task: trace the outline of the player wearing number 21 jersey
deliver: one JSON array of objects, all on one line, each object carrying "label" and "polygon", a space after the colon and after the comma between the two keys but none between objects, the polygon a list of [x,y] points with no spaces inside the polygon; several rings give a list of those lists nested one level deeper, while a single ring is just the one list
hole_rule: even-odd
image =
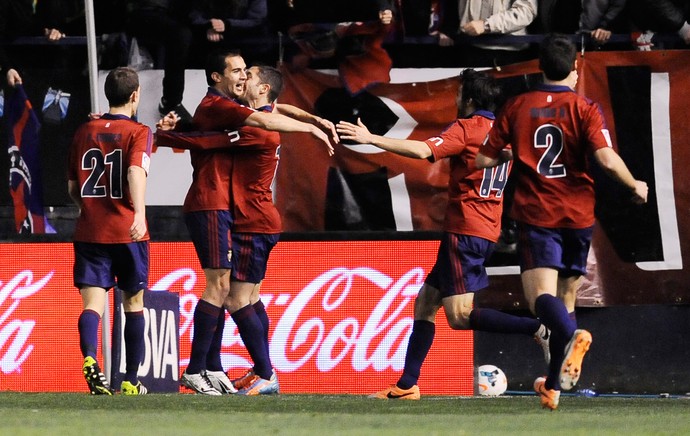
[{"label": "player wearing number 21 jersey", "polygon": [[[111,244],[112,243],[131,243],[130,230],[134,215],[134,209],[127,176],[129,167],[134,166],[142,168],[148,173],[153,140],[150,128],[124,115],[105,113],[98,119],[92,120],[79,127],[75,134],[69,156],[68,179],[75,181],[80,188],[82,205],[81,215],[77,221],[74,237],[75,241]],[[149,240],[149,235],[147,230],[145,236],[138,240]]]},{"label": "player wearing number 21 jersey", "polygon": [[414,306],[414,321],[407,349],[403,373],[396,383],[370,396],[382,399],[420,399],[420,391],[417,385],[422,364],[431,346],[435,333],[435,320],[438,310],[443,306],[449,326],[454,329],[523,334],[542,338],[547,330],[534,318],[517,316],[492,309],[473,307],[474,294],[488,286],[488,277],[485,266],[486,260],[490,257],[500,233],[503,197],[503,192],[510,169],[510,161],[488,170],[476,170],[475,158],[494,121],[493,111],[500,93],[499,85],[488,74],[468,69],[463,72],[461,93],[458,94],[458,118],[439,136],[422,141],[393,139],[371,134],[360,121],[357,125],[342,121],[336,126],[341,139],[370,144],[400,155],[433,161],[446,158],[450,159],[450,171],[448,187],[448,198],[443,235],[435,263],[418,294]]},{"label": "player wearing number 21 jersey", "polygon": [[112,395],[113,391],[97,362],[99,324],[107,302],[107,292],[116,285],[122,292],[122,302],[125,320],[124,324],[125,372],[120,388],[124,395],[140,395],[149,392],[138,379],[139,366],[144,356],[144,293],[148,286],[149,262],[149,237],[145,206],[145,192],[152,145],[152,133],[148,127],[134,120],[140,101],[139,75],[133,69],[121,67],[111,71],[105,79],[104,90],[110,106],[109,112],[78,127],[69,151],[68,178],[68,193],[80,211],[74,235],[74,256],[73,280],[82,297],[83,309],[78,321],[80,348],[84,359],[82,370],[92,395]]}]

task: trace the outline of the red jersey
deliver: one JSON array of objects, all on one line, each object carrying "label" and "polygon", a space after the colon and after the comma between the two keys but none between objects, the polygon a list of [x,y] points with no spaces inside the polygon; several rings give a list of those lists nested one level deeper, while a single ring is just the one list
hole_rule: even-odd
[{"label": "red jersey", "polygon": [[[230,201],[229,196],[230,190],[231,156],[225,151],[211,152],[191,149],[190,153],[193,170],[192,181],[183,205],[183,211],[187,212],[207,210],[227,210]],[[193,116],[193,123],[196,129],[204,131],[213,131],[236,130],[243,126],[245,120],[254,110],[240,104],[234,100],[221,94],[213,88],[209,88],[207,95],[202,99]]]},{"label": "red jersey", "polygon": [[[282,223],[280,215],[273,202],[271,186],[275,177],[279,160],[280,136],[279,132],[269,131],[260,128],[244,126],[240,130],[240,137],[239,146],[245,146],[233,152],[232,187],[232,209],[234,221],[233,231],[244,233],[260,233],[273,234],[282,232]],[[271,111],[272,106],[266,106],[258,110]]]},{"label": "red jersey", "polygon": [[476,156],[493,123],[494,116],[491,112],[477,111],[468,118],[459,119],[448,127],[439,137],[431,138],[425,141],[433,153],[429,160],[436,161],[446,157],[450,157],[450,171],[448,189],[448,204],[446,211],[444,230],[448,232],[480,237],[496,243],[500,234],[503,194],[510,167],[508,163],[499,166],[477,171],[475,164]]},{"label": "red jersey", "polygon": [[[228,200],[221,209],[231,211],[234,219],[233,231],[248,233],[280,233],[282,229],[282,222],[278,211],[273,202],[271,186],[275,176],[279,159],[280,136],[278,132],[268,131],[261,128],[243,126],[239,130],[222,132],[181,132],[159,131],[156,140],[158,145],[193,150],[191,152],[222,155],[223,161],[227,161],[227,176],[222,180],[229,180],[226,185],[229,195]],[[259,110],[269,111],[273,109],[270,105]]]},{"label": "red jersey", "polygon": [[515,195],[510,215],[515,219],[532,225],[550,228],[585,228],[594,225],[594,182],[588,171],[589,155],[599,149],[613,146],[599,105],[577,94],[568,87],[542,84],[534,90],[512,98],[505,105],[481,152],[487,156],[494,157],[508,144],[512,144],[516,174]]},{"label": "red jersey", "polygon": [[[68,180],[76,181],[80,189],[83,207],[77,221],[74,237],[75,241],[107,244],[132,242],[129,229],[134,219],[134,210],[129,190],[127,171],[130,166],[137,166],[142,168],[148,173],[152,148],[152,133],[148,127],[123,115],[104,114],[99,119],[90,121],[79,127],[75,133],[68,157]],[[143,239],[149,240],[148,229]]]}]

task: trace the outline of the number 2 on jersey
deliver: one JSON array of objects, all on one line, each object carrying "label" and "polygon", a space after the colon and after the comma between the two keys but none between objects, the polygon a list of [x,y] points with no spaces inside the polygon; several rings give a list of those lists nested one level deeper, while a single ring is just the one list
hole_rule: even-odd
[{"label": "number 2 on jersey", "polygon": [[556,163],[563,149],[563,134],[561,129],[554,125],[550,124],[544,124],[535,131],[534,138],[534,147],[538,149],[545,149],[539,161],[537,168],[538,173],[548,178],[556,178],[565,177],[566,173],[566,169],[563,164]]}]

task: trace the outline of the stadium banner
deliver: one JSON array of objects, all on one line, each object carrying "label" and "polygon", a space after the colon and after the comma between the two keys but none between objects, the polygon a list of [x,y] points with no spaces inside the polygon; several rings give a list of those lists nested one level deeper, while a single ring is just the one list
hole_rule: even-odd
[{"label": "stadium banner", "polygon": [[[438,246],[438,241],[391,241],[297,242],[280,242],[272,252],[261,294],[271,322],[270,353],[283,393],[367,394],[397,381],[403,367],[408,337],[411,331],[414,299],[434,261]],[[82,358],[79,348],[77,321],[82,309],[81,297],[72,282],[73,246],[67,243],[0,244],[0,377],[0,389],[18,391],[88,392],[81,370]],[[166,290],[179,296],[179,344],[180,374],[188,363],[193,331],[193,313],[204,287],[204,278],[191,242],[151,242],[150,283],[151,290]],[[473,395],[473,332],[450,330],[440,310],[434,344],[425,363],[419,383],[426,395]],[[231,377],[240,375],[252,364],[232,319],[228,315],[220,357]],[[153,339],[146,342],[147,355],[162,353],[161,362],[172,346],[161,348],[160,338],[171,337],[167,330],[161,330],[161,314],[156,335],[158,349],[154,350]],[[535,356],[541,352],[534,346]]]},{"label": "stadium banner", "polygon": [[[161,290],[144,292],[145,348],[143,360],[140,364],[138,374],[140,380],[151,392],[179,392],[179,294]],[[124,337],[125,316],[123,304],[123,292],[117,288],[114,293],[114,305],[117,309],[113,316],[111,367],[111,374],[110,381],[112,386],[119,387],[126,373],[126,347]]]}]

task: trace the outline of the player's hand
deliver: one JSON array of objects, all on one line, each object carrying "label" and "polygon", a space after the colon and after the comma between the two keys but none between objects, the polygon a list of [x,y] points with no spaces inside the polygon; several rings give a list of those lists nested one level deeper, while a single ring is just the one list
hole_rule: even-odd
[{"label": "player's hand", "polygon": [[646,182],[637,180],[635,182],[635,187],[633,191],[633,196],[632,201],[636,204],[644,204],[647,202],[648,194],[648,186]]},{"label": "player's hand", "polygon": [[342,139],[350,140],[362,144],[367,144],[372,142],[372,136],[367,127],[362,122],[359,117],[357,120],[357,125],[345,121],[341,121],[337,124],[336,129]]},{"label": "player's hand", "polygon": [[339,137],[337,133],[336,128],[334,123],[327,119],[321,118],[317,118],[316,121],[317,125],[321,127],[321,129],[326,131],[326,132],[331,134],[331,138],[334,143],[339,143],[340,141]]},{"label": "player's hand", "polygon": [[328,155],[333,157],[334,153],[334,149],[330,142],[328,137],[325,132],[318,128],[315,125],[311,133],[314,136],[321,141],[327,146]]},{"label": "player's hand", "polygon": [[164,131],[173,130],[176,126],[177,123],[180,119],[177,114],[172,110],[156,123],[156,128]]},{"label": "player's hand", "polygon": [[143,238],[146,234],[147,229],[145,215],[140,213],[135,213],[134,221],[130,228],[130,237],[133,241],[137,241]]},{"label": "player's hand", "polygon": [[88,116],[89,120],[96,120],[101,118],[103,114],[99,112],[97,113],[89,113]]}]

